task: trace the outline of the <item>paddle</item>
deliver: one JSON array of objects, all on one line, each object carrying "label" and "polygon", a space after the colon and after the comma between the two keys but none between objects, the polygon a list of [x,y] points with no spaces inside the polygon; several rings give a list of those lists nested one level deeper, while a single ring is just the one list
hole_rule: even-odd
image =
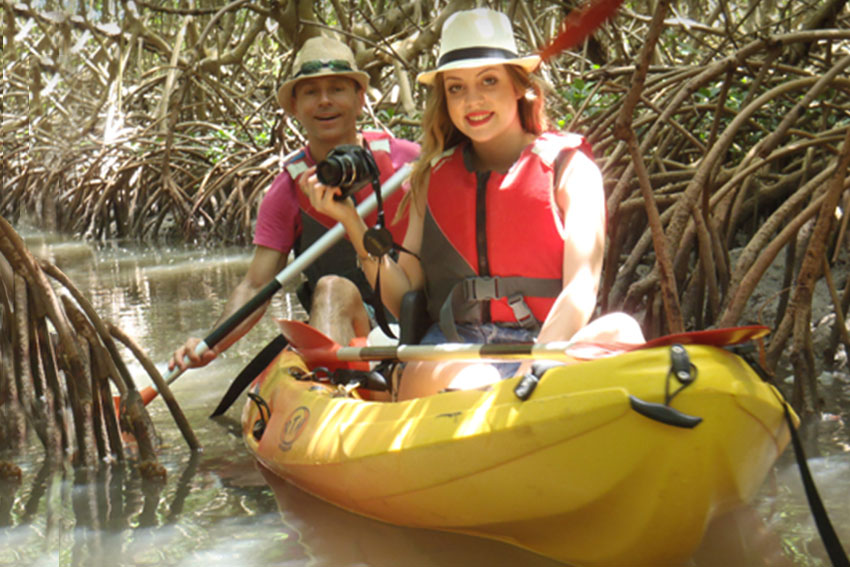
[{"label": "paddle", "polygon": [[541,359],[571,361],[596,358],[633,350],[675,344],[699,344],[722,346],[737,344],[765,336],[770,331],[767,327],[759,325],[678,333],[657,338],[638,345],[584,343],[572,342],[480,344],[449,343],[438,345],[413,345],[358,347],[343,347],[316,329],[302,322],[276,319],[283,335],[310,366],[324,366],[331,370],[347,367],[350,362],[383,360],[418,361],[474,360],[493,359]]},{"label": "paddle", "polygon": [[759,325],[750,325],[735,327],[685,332],[667,335],[650,340],[637,348],[649,348],[657,346],[667,346],[675,343],[684,344],[700,344],[720,347],[738,344],[766,336],[771,332],[767,326]]},{"label": "paddle", "polygon": [[580,44],[594,31],[616,12],[624,0],[593,0],[571,11],[562,22],[558,34],[547,44],[540,49],[539,54],[544,61],[565,50]]},{"label": "paddle", "polygon": [[[210,350],[269,299],[291,279],[297,276],[345,235],[345,229],[339,222],[303,253],[298,256],[279,273],[268,284],[199,343],[194,352],[199,356]],[[409,163],[399,168],[382,186],[381,195],[385,199],[398,190],[411,171],[413,165]],[[374,193],[357,206],[359,216],[364,217],[373,211],[377,205],[378,197]],[[159,393],[154,386],[143,389],[141,393],[144,403],[149,403]],[[172,384],[183,372],[178,365],[163,377],[166,384]],[[183,361],[188,363],[190,359],[187,354]]]}]

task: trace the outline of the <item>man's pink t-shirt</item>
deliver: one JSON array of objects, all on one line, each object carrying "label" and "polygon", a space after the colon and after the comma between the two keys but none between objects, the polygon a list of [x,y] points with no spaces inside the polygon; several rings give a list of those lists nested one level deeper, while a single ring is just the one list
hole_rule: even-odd
[{"label": "man's pink t-shirt", "polygon": [[[259,208],[253,244],[277,250],[287,257],[302,229],[296,184],[288,172],[284,170],[273,181]],[[403,139],[390,138],[390,155],[394,170],[398,170],[404,164],[414,160],[419,154],[419,145]],[[307,166],[311,166],[315,163],[307,150],[302,148],[302,152],[292,160],[304,159]]]}]

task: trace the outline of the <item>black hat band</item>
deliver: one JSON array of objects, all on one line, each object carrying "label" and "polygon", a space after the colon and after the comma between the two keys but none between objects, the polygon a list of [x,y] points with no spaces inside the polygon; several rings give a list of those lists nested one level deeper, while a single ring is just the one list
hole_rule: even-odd
[{"label": "black hat band", "polygon": [[453,62],[466,59],[476,59],[489,58],[503,60],[515,59],[519,57],[517,54],[507,49],[484,47],[472,47],[453,50],[442,55],[438,61],[438,68]]}]

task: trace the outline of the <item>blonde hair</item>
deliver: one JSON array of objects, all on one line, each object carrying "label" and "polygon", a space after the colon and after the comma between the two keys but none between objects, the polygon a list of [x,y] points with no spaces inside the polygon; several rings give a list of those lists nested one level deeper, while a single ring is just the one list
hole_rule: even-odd
[{"label": "blonde hair", "polygon": [[[432,161],[448,149],[470,139],[455,127],[449,115],[442,72],[435,76],[427,99],[422,121],[421,153],[414,165],[410,179],[411,191],[406,194],[398,211],[397,219],[408,209],[410,199],[417,203],[417,196],[427,189]],[[538,135],[549,129],[545,109],[544,83],[536,76],[530,74],[518,65],[505,64],[506,69],[515,89],[525,94],[518,99],[518,110],[521,126],[525,131]]]}]

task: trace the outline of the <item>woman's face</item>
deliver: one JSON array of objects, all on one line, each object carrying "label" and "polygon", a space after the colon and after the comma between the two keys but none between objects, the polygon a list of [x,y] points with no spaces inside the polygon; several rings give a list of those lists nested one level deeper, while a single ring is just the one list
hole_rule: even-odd
[{"label": "woman's face", "polygon": [[474,142],[482,143],[497,140],[503,135],[515,132],[522,132],[518,111],[517,100],[521,95],[514,86],[505,66],[499,64],[490,66],[445,71],[443,75],[445,93],[449,115],[454,125]]}]

